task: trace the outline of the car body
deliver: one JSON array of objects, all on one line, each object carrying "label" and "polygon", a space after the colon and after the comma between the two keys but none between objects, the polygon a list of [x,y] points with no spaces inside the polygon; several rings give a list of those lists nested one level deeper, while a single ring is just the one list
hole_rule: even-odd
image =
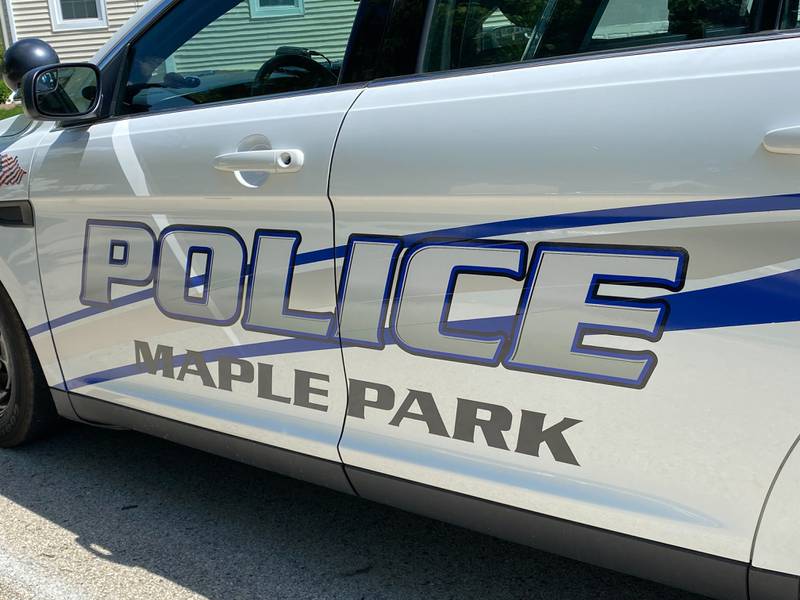
[{"label": "car body", "polygon": [[[309,36],[323,44],[341,43],[341,56],[293,45],[257,50],[245,68],[225,63],[237,38],[250,40],[244,2],[152,1],[99,52],[97,97],[80,117],[8,124],[0,189],[0,281],[17,308],[60,416],[86,423],[139,430],[337,489],[568,556],[716,597],[784,600],[799,598],[800,403],[796,399],[800,373],[800,71],[797,2],[683,2],[662,0],[640,3],[655,15],[629,16],[631,3],[506,0],[361,0],[360,4],[318,0],[321,20]],[[295,32],[311,21],[314,0],[294,1],[304,12],[269,21],[275,31]],[[35,112],[40,79],[31,74],[25,102]],[[339,16],[353,27],[330,27]]]}]

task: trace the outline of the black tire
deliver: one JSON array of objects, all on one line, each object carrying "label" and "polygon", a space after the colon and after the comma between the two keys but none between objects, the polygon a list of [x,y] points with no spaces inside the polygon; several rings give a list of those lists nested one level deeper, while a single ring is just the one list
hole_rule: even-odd
[{"label": "black tire", "polygon": [[9,448],[19,446],[50,433],[58,422],[58,417],[52,397],[26,331],[7,293],[0,284],[0,448]]}]

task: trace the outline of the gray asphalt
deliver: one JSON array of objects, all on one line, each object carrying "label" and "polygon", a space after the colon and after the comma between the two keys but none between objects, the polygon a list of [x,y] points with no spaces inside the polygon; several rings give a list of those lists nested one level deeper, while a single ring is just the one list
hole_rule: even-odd
[{"label": "gray asphalt", "polygon": [[559,600],[697,600],[696,596],[540,552],[303,483],[138,434],[70,426],[53,438],[22,449],[0,452],[0,596],[1,600],[142,599],[392,598],[413,599],[513,598]]}]

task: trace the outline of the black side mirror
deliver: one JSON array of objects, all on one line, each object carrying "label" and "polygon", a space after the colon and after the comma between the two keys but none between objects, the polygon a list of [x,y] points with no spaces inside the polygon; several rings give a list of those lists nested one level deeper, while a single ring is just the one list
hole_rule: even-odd
[{"label": "black side mirror", "polygon": [[100,72],[97,66],[89,63],[75,63],[56,65],[35,69],[26,74],[22,83],[23,106],[26,114],[32,119],[44,121],[54,121],[65,122],[86,120],[94,117],[100,103]]}]

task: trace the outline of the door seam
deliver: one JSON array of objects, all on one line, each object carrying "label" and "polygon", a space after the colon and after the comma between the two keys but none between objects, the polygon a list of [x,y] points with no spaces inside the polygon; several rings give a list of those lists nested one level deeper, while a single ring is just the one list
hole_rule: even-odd
[{"label": "door seam", "polygon": [[336,211],[331,192],[331,187],[334,163],[340,137],[348,116],[359,99],[366,89],[364,86],[358,93],[349,107],[344,114],[334,140],[329,165],[327,183],[327,198],[331,209],[332,221],[332,257],[333,267],[332,272],[335,307],[334,308],[334,319],[336,319],[338,344],[345,384],[345,410],[338,441],[336,445],[336,449],[342,468],[345,477],[353,492],[357,497],[361,497],[347,471],[346,464],[341,453],[341,445],[345,431],[350,400],[349,395],[349,379],[347,375],[347,370],[341,333],[340,321],[339,291],[337,283],[336,228]]}]

